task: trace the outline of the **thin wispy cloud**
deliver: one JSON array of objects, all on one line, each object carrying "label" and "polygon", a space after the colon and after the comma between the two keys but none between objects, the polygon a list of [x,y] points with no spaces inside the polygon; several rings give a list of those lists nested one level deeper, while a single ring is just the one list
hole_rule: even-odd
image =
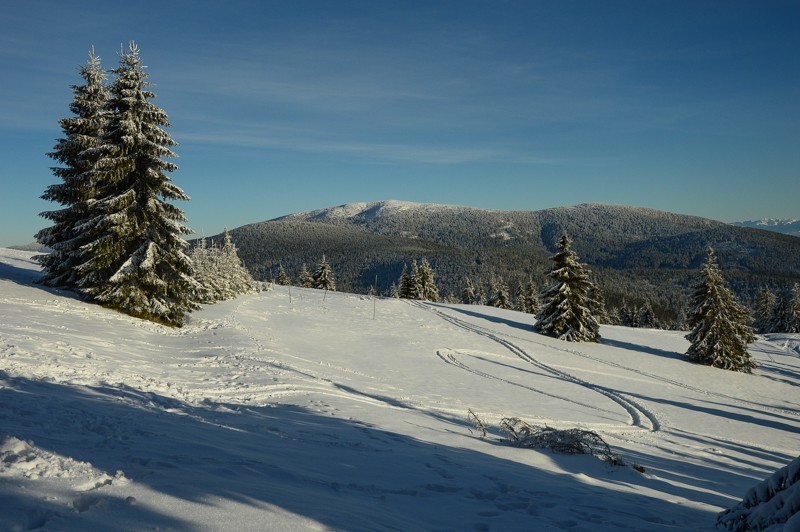
[{"label": "thin wispy cloud", "polygon": [[304,137],[292,137],[254,134],[184,133],[177,132],[176,138],[181,138],[186,143],[209,145],[227,145],[242,148],[277,149],[325,154],[352,154],[377,160],[400,161],[424,164],[462,164],[480,161],[512,161],[528,164],[554,164],[553,160],[513,154],[500,150],[484,148],[462,148],[428,147],[420,145],[338,141],[334,140]]},{"label": "thin wispy cloud", "polygon": [[[262,208],[284,211],[286,199],[272,193],[273,175],[319,187],[337,175],[337,192],[363,197],[390,189],[381,179],[413,179],[438,186],[437,202],[452,202],[447,191],[482,190],[468,197],[496,208],[532,197],[542,206],[601,198],[663,208],[724,219],[739,219],[758,202],[767,217],[796,216],[798,149],[800,138],[800,79],[795,50],[800,49],[800,7],[793,2],[732,0],[724,7],[702,0],[675,9],[672,4],[630,3],[613,7],[592,1],[558,2],[326,2],[232,2],[192,4],[143,0],[133,9],[121,0],[83,7],[53,0],[11,0],[0,18],[0,66],[5,80],[0,90],[0,132],[4,137],[0,174],[18,176],[21,183],[37,182],[37,190],[24,193],[38,197],[48,174],[46,156],[31,157],[27,174],[20,173],[21,153],[48,151],[61,131],[57,120],[70,115],[71,85],[81,82],[78,71],[92,45],[108,70],[117,66],[120,45],[136,39],[158,98],[154,101],[168,113],[183,168],[192,168],[193,197],[218,188],[218,174],[230,175],[231,189],[269,197]],[[741,191],[715,203],[683,198],[677,191],[722,189],[733,175]],[[18,196],[0,210],[20,217]],[[503,178],[506,187],[487,187],[486,182]]]}]

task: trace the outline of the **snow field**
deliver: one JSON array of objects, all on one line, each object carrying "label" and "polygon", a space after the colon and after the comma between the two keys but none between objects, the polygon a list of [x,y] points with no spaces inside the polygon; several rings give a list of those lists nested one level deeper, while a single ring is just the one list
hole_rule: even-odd
[{"label": "snow field", "polygon": [[[713,530],[717,512],[736,504],[753,485],[798,455],[800,362],[798,334],[761,337],[749,349],[760,366],[751,376],[690,364],[681,359],[688,344],[681,333],[602,326],[603,344],[570,344],[532,333],[528,315],[485,307],[421,304],[355,295],[304,289],[282,287],[210,306],[191,315],[184,329],[170,329],[81,302],[70,295],[31,284],[39,270],[26,252],[0,251],[0,529],[233,530],[505,530],[509,529],[570,530]],[[643,474],[630,467],[614,467],[587,456],[564,456],[505,445],[497,425],[504,416],[564,428],[577,426],[598,432],[626,462],[644,467]],[[470,408],[494,428],[482,440],[465,417]]]}]

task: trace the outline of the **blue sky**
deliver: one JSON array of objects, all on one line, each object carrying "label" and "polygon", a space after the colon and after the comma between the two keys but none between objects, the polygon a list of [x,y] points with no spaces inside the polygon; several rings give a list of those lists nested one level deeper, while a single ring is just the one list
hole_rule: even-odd
[{"label": "blue sky", "polygon": [[729,221],[767,217],[800,217],[800,2],[794,1],[435,1],[136,1],[91,3],[64,1],[6,0],[0,19],[0,246],[31,242],[35,231],[49,224],[37,213],[60,207],[38,198],[55,181],[47,153],[61,134],[58,119],[69,116],[70,86],[81,82],[78,71],[92,45],[108,69],[116,67],[121,44],[135,39],[155,87],[155,103],[169,113],[180,169],[171,176],[193,199],[180,203],[196,233],[207,234],[295,212],[357,201],[400,200],[528,210],[590,202],[635,205]]}]

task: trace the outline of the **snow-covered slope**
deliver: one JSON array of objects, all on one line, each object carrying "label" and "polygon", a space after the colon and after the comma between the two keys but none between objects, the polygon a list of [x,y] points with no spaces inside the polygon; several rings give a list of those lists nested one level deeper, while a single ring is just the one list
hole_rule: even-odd
[{"label": "snow-covered slope", "polygon": [[[0,250],[0,530],[289,530],[294,529],[397,530],[713,530],[718,512],[739,502],[750,487],[797,456],[800,426],[798,334],[760,338],[750,349],[760,366],[751,376],[691,365],[681,358],[688,344],[679,333],[604,326],[602,345],[568,344],[531,333],[529,316],[484,307],[435,305],[283,287],[205,308],[191,316],[187,327],[175,330],[134,319],[33,284],[38,272],[29,252]],[[598,432],[626,462],[642,468],[612,466],[588,456],[567,456],[506,445],[496,425],[505,415],[557,427],[581,427]],[[494,428],[482,439],[465,417],[470,408]]]}]

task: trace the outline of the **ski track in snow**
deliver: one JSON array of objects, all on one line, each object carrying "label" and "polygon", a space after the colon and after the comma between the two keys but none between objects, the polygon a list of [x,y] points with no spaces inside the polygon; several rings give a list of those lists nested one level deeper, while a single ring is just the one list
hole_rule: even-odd
[{"label": "ski track in snow", "polygon": [[[632,428],[643,429],[650,433],[660,432],[665,426],[664,420],[640,403],[602,386],[596,385],[536,360],[525,350],[500,335],[540,346],[549,350],[561,352],[632,373],[659,382],[695,393],[701,396],[717,398],[729,404],[738,404],[749,410],[754,408],[781,418],[785,416],[796,418],[800,410],[790,410],[760,403],[756,403],[728,394],[702,388],[660,375],[634,368],[612,361],[599,358],[578,350],[554,345],[530,338],[525,338],[489,329],[466,321],[446,313],[432,305],[420,301],[404,300],[405,302],[434,313],[446,321],[460,328],[493,340],[521,359],[555,376],[602,394],[621,406],[629,415]],[[502,381],[540,393],[541,391],[482,372],[456,360],[454,354],[436,353],[442,361],[483,377]],[[758,340],[754,343],[763,347],[763,353],[774,363],[778,364],[769,354],[769,350],[778,350],[793,354],[791,349],[782,347],[766,340]],[[610,436],[626,440],[617,427],[603,423],[590,425],[604,428]],[[730,442],[746,447],[759,448],[754,442],[737,438],[727,438]],[[764,450],[779,453],[781,449],[760,445]],[[575,402],[567,398],[556,397],[567,402]],[[684,443],[679,445],[692,449],[693,447]],[[708,448],[707,452],[718,452],[713,448]],[[651,445],[656,442],[649,443],[639,440],[640,443]],[[594,404],[589,407],[600,412]]]},{"label": "ski track in snow", "polygon": [[[421,302],[413,301],[411,304],[430,311],[437,315],[446,321],[460,328],[485,337],[499,344],[520,359],[556,377],[591,390],[608,398],[620,406],[627,414],[630,420],[630,425],[652,432],[658,432],[661,428],[661,422],[652,412],[636,402],[620,393],[590,382],[540,362],[519,346],[501,337],[493,331],[465,321],[445,313],[438,309]],[[454,365],[470,371],[474,371],[464,365],[456,362]],[[442,360],[448,363],[454,363],[446,358],[439,355]],[[591,408],[596,409],[593,405]]]}]

